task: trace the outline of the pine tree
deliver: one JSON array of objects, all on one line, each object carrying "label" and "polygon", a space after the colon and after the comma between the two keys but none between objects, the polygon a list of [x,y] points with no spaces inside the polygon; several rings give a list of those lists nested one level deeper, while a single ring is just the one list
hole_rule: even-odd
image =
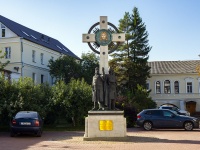
[{"label": "pine tree", "polygon": [[149,76],[150,78],[150,68],[147,63],[148,63],[148,57],[149,59],[148,53],[150,52],[151,48],[148,43],[148,32],[146,31],[146,27],[144,23],[142,22],[142,18],[140,17],[138,9],[135,6],[131,15],[127,12],[125,13],[124,18],[119,21],[119,28],[120,32],[124,32],[126,35],[126,40],[124,44],[113,54],[111,55],[113,58],[109,63],[111,67],[115,68],[116,75],[118,80],[118,84],[121,88],[122,92],[124,90],[132,91],[134,94],[137,88],[137,84],[145,88],[146,86],[146,81]]}]

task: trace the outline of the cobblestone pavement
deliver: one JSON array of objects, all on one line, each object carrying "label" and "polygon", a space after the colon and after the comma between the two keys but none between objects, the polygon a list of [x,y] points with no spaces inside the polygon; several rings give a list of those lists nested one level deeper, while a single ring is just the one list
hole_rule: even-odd
[{"label": "cobblestone pavement", "polygon": [[196,129],[192,131],[176,130],[161,130],[145,131],[140,128],[132,128],[127,130],[127,139],[120,141],[83,141],[83,137],[84,133],[83,131],[59,132],[44,132],[42,137],[36,137],[29,135],[23,135],[11,138],[8,133],[4,132],[0,132],[0,150],[108,150],[112,149],[117,150],[146,150],[144,149],[153,150],[200,150],[200,129]]}]

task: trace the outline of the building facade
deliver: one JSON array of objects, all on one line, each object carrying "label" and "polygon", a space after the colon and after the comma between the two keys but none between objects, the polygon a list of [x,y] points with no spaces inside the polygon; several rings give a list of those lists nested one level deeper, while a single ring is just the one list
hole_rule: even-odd
[{"label": "building facade", "polygon": [[193,60],[189,61],[162,61],[150,62],[148,63],[151,68],[151,78],[148,79],[147,84],[148,89],[151,90],[150,96],[151,96],[153,100],[157,103],[157,107],[158,106],[165,104],[172,104],[178,106],[180,109],[189,111],[192,115],[193,114],[197,112],[200,112],[200,77],[196,69],[199,64],[200,66],[200,60]]},{"label": "building facade", "polygon": [[61,43],[57,40],[53,38],[38,32],[19,24],[0,15],[0,49],[5,54],[5,58],[1,62],[11,61],[5,68],[5,70],[11,71],[10,78],[17,80],[21,77],[31,77],[34,81],[34,82],[39,84],[42,83],[47,82],[52,85],[54,79],[50,76],[49,72],[48,63],[51,58],[55,60],[60,57],[64,55],[68,55],[77,59],[79,59],[77,56]]}]

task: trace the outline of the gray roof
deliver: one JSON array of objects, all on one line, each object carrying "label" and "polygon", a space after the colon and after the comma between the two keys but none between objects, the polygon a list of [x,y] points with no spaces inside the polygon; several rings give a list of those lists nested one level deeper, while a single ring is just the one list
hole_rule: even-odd
[{"label": "gray roof", "polygon": [[6,18],[0,15],[0,22],[3,24],[13,32],[20,37],[24,37],[23,38],[32,42],[40,45],[53,50],[60,53],[71,56],[77,59],[81,59],[77,56],[61,43],[57,40],[53,38],[38,32],[24,26]]},{"label": "gray roof", "polygon": [[191,60],[189,61],[158,61],[148,62],[148,64],[151,68],[151,72],[149,73],[154,74],[174,74],[191,73],[197,73],[196,68],[199,64],[200,66],[200,60]]}]

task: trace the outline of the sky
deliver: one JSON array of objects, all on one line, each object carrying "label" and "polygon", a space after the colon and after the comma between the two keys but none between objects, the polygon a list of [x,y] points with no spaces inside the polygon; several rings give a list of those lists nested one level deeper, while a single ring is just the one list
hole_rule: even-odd
[{"label": "sky", "polygon": [[100,16],[108,16],[108,21],[118,27],[119,23],[119,20],[123,18],[126,11],[132,14],[133,8],[137,7],[141,18],[145,25],[148,33],[149,45],[153,47],[149,53],[149,61],[167,61],[190,60],[199,60],[200,50],[200,0],[0,0],[0,15],[1,15],[16,22],[34,30],[42,33],[58,40],[79,57],[81,57],[82,53],[92,52],[86,43],[82,43],[82,34],[87,33],[91,26],[97,22],[99,22]]}]

